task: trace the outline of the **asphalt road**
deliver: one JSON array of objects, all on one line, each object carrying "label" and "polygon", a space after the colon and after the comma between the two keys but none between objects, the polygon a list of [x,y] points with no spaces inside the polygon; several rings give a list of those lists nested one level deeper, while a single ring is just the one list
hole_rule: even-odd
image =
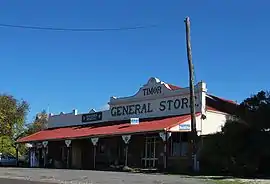
[{"label": "asphalt road", "polygon": [[9,179],[6,179],[0,178],[0,183],[3,184],[49,184],[45,182],[30,181],[26,180]]},{"label": "asphalt road", "polygon": [[[0,184],[45,184],[40,182],[54,183],[87,184],[197,184],[210,183],[203,180],[185,176],[175,175],[149,174],[126,173],[124,172],[109,172],[97,171],[75,170],[70,170],[48,169],[44,169],[14,168],[0,168]],[[8,180],[10,179],[18,179],[16,180]]]}]

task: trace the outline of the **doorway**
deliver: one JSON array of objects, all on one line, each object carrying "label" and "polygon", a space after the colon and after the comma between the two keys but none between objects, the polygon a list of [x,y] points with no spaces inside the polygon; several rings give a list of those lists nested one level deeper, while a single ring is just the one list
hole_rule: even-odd
[{"label": "doorway", "polygon": [[157,167],[158,163],[158,159],[156,155],[156,150],[157,136],[150,136],[152,137],[147,137],[145,138],[145,142],[144,157],[142,159],[143,165],[145,168],[149,168],[153,169]]}]

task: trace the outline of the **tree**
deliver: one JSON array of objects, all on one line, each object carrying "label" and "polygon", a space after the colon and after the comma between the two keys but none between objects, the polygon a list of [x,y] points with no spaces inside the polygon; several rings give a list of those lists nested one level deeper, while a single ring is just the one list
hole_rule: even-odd
[{"label": "tree", "polygon": [[1,95],[0,96],[0,136],[6,136],[13,137],[15,133],[17,133],[18,130],[22,130],[24,125],[26,116],[29,110],[29,106],[27,102],[23,100],[21,102],[13,97],[14,96],[3,94]]},{"label": "tree", "polygon": [[29,106],[27,102],[22,100],[22,101],[16,100],[13,96],[4,94],[5,95],[0,95],[0,136],[7,136],[13,138],[18,132],[23,130],[23,127],[25,122],[25,118],[28,112],[29,108]]},{"label": "tree", "polygon": [[14,143],[14,142],[10,137],[6,136],[1,136],[0,139],[0,153],[5,153],[10,154],[15,156],[16,154],[16,149]]},{"label": "tree", "polygon": [[269,92],[261,91],[255,95],[253,95],[249,98],[245,99],[240,105],[238,109],[237,115],[240,119],[244,121],[250,126],[254,129],[255,129],[259,131],[264,131],[270,128],[270,117],[268,114],[270,111],[270,96]]},{"label": "tree", "polygon": [[32,121],[34,122],[28,125],[28,130],[26,131],[28,135],[32,134],[37,132],[48,128],[48,115],[44,109],[42,112],[38,113],[37,114],[34,121]]},{"label": "tree", "polygon": [[0,94],[0,152],[6,152],[11,154],[15,154],[15,144],[16,137],[24,131],[24,127],[26,116],[29,110],[29,106],[27,102],[23,100],[19,100],[10,95],[4,94]]},{"label": "tree", "polygon": [[268,92],[260,91],[260,92],[246,99],[238,106],[233,118],[228,118],[228,119],[221,132],[208,136],[201,153],[201,157],[202,165],[207,166],[207,168],[215,168],[215,171],[224,171],[236,175],[242,175],[269,174],[268,168],[270,160],[270,148],[266,143],[270,141],[270,136],[269,131],[270,125],[270,121],[268,113],[270,112],[270,96]]}]

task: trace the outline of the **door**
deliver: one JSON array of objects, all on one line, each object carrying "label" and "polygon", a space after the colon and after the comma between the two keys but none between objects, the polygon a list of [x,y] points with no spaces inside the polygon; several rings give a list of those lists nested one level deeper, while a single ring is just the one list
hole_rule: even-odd
[{"label": "door", "polygon": [[157,137],[155,136],[151,136],[153,137],[146,137],[145,142],[144,158],[142,158],[143,163],[145,168],[156,168],[157,166],[158,159],[156,155],[156,147]]}]

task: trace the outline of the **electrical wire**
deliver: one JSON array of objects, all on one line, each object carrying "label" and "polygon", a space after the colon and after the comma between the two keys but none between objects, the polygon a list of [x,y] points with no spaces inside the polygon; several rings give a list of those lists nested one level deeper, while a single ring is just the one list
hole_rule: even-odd
[{"label": "electrical wire", "polygon": [[95,32],[112,31],[123,31],[130,30],[143,29],[157,27],[157,25],[139,26],[132,27],[108,28],[60,28],[50,27],[32,26],[16,25],[8,24],[4,24],[0,23],[0,27],[16,28],[25,29],[39,30],[56,31],[64,31],[81,32]]}]

